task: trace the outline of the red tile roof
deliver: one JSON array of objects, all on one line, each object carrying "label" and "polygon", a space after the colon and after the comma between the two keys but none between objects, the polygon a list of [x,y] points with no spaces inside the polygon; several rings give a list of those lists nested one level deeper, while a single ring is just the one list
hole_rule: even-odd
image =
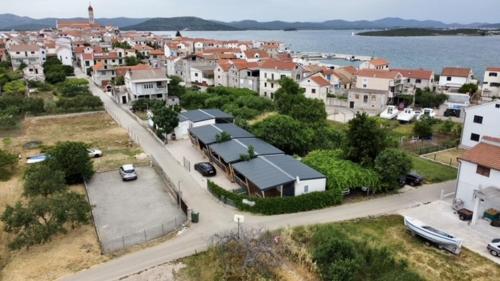
[{"label": "red tile roof", "polygon": [[314,76],[309,78],[319,86],[322,87],[325,87],[330,86],[330,82],[322,77],[318,75]]},{"label": "red tile roof", "polygon": [[267,69],[286,70],[292,71],[297,68],[297,64],[291,61],[285,60],[275,60],[269,59],[271,60],[263,60],[259,65],[261,69]]},{"label": "red tile roof", "polygon": [[378,58],[371,60],[370,63],[371,64],[375,66],[380,66],[389,65],[389,61],[386,60],[381,58]]},{"label": "red tile roof", "polygon": [[124,66],[116,67],[115,70],[117,76],[123,76],[125,75],[127,71],[132,70],[132,71],[137,70],[146,70],[151,69],[151,66],[144,64],[137,64],[139,65],[131,66]]},{"label": "red tile roof", "polygon": [[17,45],[12,45],[9,50],[9,51],[16,52],[35,52],[40,50],[40,47],[36,45],[32,44],[21,44]]},{"label": "red tile roof", "polygon": [[471,69],[469,68],[463,68],[449,67],[445,67],[442,72],[442,76],[461,77],[467,77],[470,75],[471,71]]},{"label": "red tile roof", "polygon": [[488,71],[496,72],[500,72],[500,67],[488,67],[487,70]]},{"label": "red tile roof", "polygon": [[356,75],[360,77],[378,78],[385,79],[397,79],[398,75],[400,75],[400,72],[394,71],[380,70],[366,69],[362,69],[358,71]]},{"label": "red tile roof", "polygon": [[403,77],[410,78],[426,80],[429,80],[433,78],[433,71],[429,70],[419,69],[390,69],[401,73]]},{"label": "red tile roof", "polygon": [[458,160],[462,160],[473,163],[493,169],[500,171],[500,146],[482,142],[477,145],[471,149],[465,152]]}]

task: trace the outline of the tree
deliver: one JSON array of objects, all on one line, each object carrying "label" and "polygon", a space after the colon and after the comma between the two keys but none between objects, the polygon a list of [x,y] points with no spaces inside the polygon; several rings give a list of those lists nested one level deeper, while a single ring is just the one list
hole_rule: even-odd
[{"label": "tree", "polygon": [[469,83],[468,84],[464,84],[459,88],[459,92],[464,94],[467,93],[471,95],[477,92],[478,91],[478,87],[477,84]]},{"label": "tree", "polygon": [[299,98],[294,98],[295,102],[289,110],[289,115],[294,118],[300,121],[308,123],[315,123],[322,122],[326,120],[327,114],[325,109],[325,105],[323,101],[316,99],[309,99],[303,96]]},{"label": "tree", "polygon": [[418,121],[414,124],[413,131],[416,136],[422,139],[427,139],[432,137],[433,133],[433,129],[432,127],[434,122],[431,117],[425,116]]},{"label": "tree", "polygon": [[439,94],[434,92],[432,92],[428,89],[423,90],[419,89],[417,89],[415,95],[415,105],[419,106],[423,108],[439,108],[439,106],[443,104],[447,99],[447,95],[443,94]]},{"label": "tree", "polygon": [[17,156],[4,150],[0,149],[0,180],[8,180],[12,174],[16,166],[18,161]]},{"label": "tree", "polygon": [[128,42],[124,41],[122,42],[116,41],[112,43],[112,47],[115,48],[130,49],[132,48]]},{"label": "tree", "polygon": [[46,80],[49,83],[54,84],[62,82],[66,79],[66,74],[64,70],[62,69],[57,69],[59,70],[51,71],[50,71],[45,74]]},{"label": "tree", "polygon": [[116,79],[113,80],[113,84],[117,86],[120,86],[125,84],[124,77],[125,76],[117,76]]},{"label": "tree", "polygon": [[179,98],[183,96],[185,94],[186,90],[184,86],[183,86],[179,84],[183,81],[182,80],[180,77],[176,76],[171,76],[170,79],[170,81],[168,85],[168,94],[174,96],[179,97]]},{"label": "tree", "polygon": [[5,94],[10,95],[25,95],[27,88],[25,82],[22,80],[13,80],[15,81],[8,82],[4,85],[3,90]]},{"label": "tree", "polygon": [[280,114],[284,114],[289,115],[290,111],[296,104],[300,104],[303,99],[300,98],[303,97],[304,89],[300,88],[299,84],[290,78],[284,77],[279,81],[280,89],[277,90],[274,95],[274,100],[278,110]]},{"label": "tree", "polygon": [[376,172],[380,175],[382,183],[382,187],[386,190],[392,190],[398,187],[400,179],[405,176],[411,170],[412,166],[412,162],[410,158],[402,151],[398,149],[392,148],[388,148],[383,151],[379,154],[375,160],[374,168]]},{"label": "tree", "polygon": [[125,64],[128,66],[133,66],[138,65],[140,61],[135,57],[133,56],[127,56],[125,59]]},{"label": "tree", "polygon": [[178,126],[179,122],[178,113],[173,110],[173,109],[165,107],[158,107],[153,110],[153,116],[152,120],[154,123],[158,136],[163,137],[173,132],[176,127]]},{"label": "tree", "polygon": [[285,115],[275,115],[257,123],[252,127],[252,131],[257,137],[261,138],[284,151],[289,154],[305,155],[308,152],[314,135],[313,131],[305,126],[299,121]]},{"label": "tree", "polygon": [[5,231],[16,235],[15,239],[8,245],[12,249],[18,249],[44,243],[50,240],[53,235],[67,232],[65,225],[69,224],[74,228],[82,224],[88,224],[90,221],[90,206],[83,195],[72,192],[62,192],[49,197],[38,197],[32,198],[26,205],[18,201],[14,207],[8,205],[0,218],[4,223]]},{"label": "tree", "polygon": [[89,83],[87,79],[83,79],[73,78],[72,79],[68,79],[58,85],[57,88],[61,95],[65,97],[74,97],[80,95],[88,95],[90,94],[89,87]]},{"label": "tree", "polygon": [[65,181],[65,175],[63,171],[58,170],[54,170],[51,166],[46,163],[40,163],[31,166],[27,169],[24,178],[24,196],[30,197],[41,196],[46,197],[52,194],[66,190],[67,188]]},{"label": "tree", "polygon": [[80,142],[63,142],[59,143],[48,151],[49,159],[49,163],[53,168],[62,170],[65,175],[65,180],[67,184],[73,184],[80,183],[84,180],[90,179],[95,174],[93,164],[88,154],[87,145]]},{"label": "tree", "polygon": [[349,122],[349,127],[346,136],[346,147],[345,149],[348,160],[349,159],[364,166],[371,166],[374,160],[378,155],[382,151],[388,146],[387,139],[385,130],[379,127],[375,119],[370,117],[365,113],[357,113],[354,119]]}]

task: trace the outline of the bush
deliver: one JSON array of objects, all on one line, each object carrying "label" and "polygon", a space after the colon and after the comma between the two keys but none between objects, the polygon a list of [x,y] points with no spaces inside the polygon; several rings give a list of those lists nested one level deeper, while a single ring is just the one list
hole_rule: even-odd
[{"label": "bush", "polygon": [[416,122],[415,123],[413,129],[414,134],[418,137],[423,139],[427,139],[432,137],[433,133],[433,126],[434,122],[431,118],[427,117],[423,117],[422,119]]},{"label": "bush", "polygon": [[426,90],[423,91],[419,89],[417,89],[415,95],[415,104],[420,107],[425,108],[437,108],[441,105],[447,100],[447,96],[444,94],[440,94]]},{"label": "bush", "polygon": [[71,98],[67,98],[63,97],[59,99],[56,103],[57,110],[58,112],[67,113],[78,112],[91,111],[102,110],[103,106],[102,102],[99,97],[88,95],[81,95]]},{"label": "bush", "polygon": [[135,100],[132,104],[132,110],[135,111],[145,112],[146,110],[155,108],[156,107],[163,107],[165,106],[165,102],[164,100],[144,99],[137,99],[139,100]]},{"label": "bush", "polygon": [[[237,194],[226,190],[211,181],[208,181],[208,190],[221,201],[228,204],[232,204],[240,210],[255,213],[267,215],[272,215],[292,213],[307,211],[311,210],[320,209],[338,204],[341,202],[341,195],[335,193],[330,191],[322,192],[315,192],[293,197],[275,198],[255,198]],[[243,198],[256,203],[253,207],[242,203]]]},{"label": "bush", "polygon": [[375,161],[374,169],[380,175],[382,183],[381,185],[385,191],[392,190],[399,187],[400,178],[405,176],[411,170],[412,166],[412,162],[410,157],[406,155],[403,151],[397,149],[391,148],[383,151],[378,155]]},{"label": "bush", "polygon": [[8,180],[11,176],[17,164],[18,160],[17,156],[4,150],[0,149],[0,180]]},{"label": "bush", "polygon": [[55,193],[60,192],[67,190],[67,187],[65,181],[65,173],[59,170],[55,170],[46,162],[41,163],[32,165],[26,171],[24,177],[24,196],[29,197],[43,196],[46,197],[50,195]]},{"label": "bush", "polygon": [[365,187],[369,188],[372,192],[376,192],[380,190],[380,182],[377,173],[372,170],[364,168],[357,164],[347,160],[341,159],[343,153],[339,150],[316,150],[309,153],[304,159],[304,163],[324,174],[327,178],[327,189],[340,195],[347,190]]},{"label": "bush", "polygon": [[73,97],[81,95],[90,95],[90,91],[88,87],[88,80],[84,79],[78,79],[74,78],[72,79],[68,79],[61,83],[57,85],[58,92],[64,97]]},{"label": "bush", "polygon": [[24,96],[27,90],[27,88],[25,82],[22,80],[15,80],[5,84],[3,87],[3,92],[8,95],[11,95]]}]

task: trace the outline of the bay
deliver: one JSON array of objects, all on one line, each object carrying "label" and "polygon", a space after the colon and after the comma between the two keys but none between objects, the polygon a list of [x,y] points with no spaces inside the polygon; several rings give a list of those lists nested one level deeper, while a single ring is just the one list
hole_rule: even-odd
[{"label": "bay", "polygon": [[[436,74],[441,73],[442,68],[446,66],[455,67],[468,67],[472,68],[476,77],[482,80],[485,69],[492,66],[500,67],[500,36],[473,37],[469,36],[438,36],[416,37],[380,37],[352,36],[352,34],[361,31],[347,30],[300,30],[291,32],[279,31],[185,31],[181,32],[183,36],[190,37],[229,40],[249,40],[266,41],[273,40],[283,42],[291,49],[295,51],[326,52],[381,57],[390,60],[392,68],[422,68],[434,70]],[[336,60],[332,63],[343,65],[348,64],[348,62]],[[154,32],[158,34],[166,34],[174,36],[176,32]]]}]

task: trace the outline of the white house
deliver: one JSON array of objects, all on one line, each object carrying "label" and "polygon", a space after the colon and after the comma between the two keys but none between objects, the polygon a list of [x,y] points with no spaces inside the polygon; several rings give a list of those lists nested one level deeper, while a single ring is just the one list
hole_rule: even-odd
[{"label": "white house", "polygon": [[485,72],[483,81],[482,90],[482,97],[491,98],[496,97],[500,97],[500,67],[489,67]]},{"label": "white house", "polygon": [[57,57],[62,63],[64,65],[72,66],[73,64],[73,55],[71,39],[65,37],[61,37],[56,39],[56,48],[55,52]]},{"label": "white house", "polygon": [[473,211],[473,216],[472,223],[474,224],[478,219],[482,217],[485,210],[492,208],[500,210],[500,138],[484,136],[482,141],[473,148],[465,152],[459,159],[459,171],[455,199],[455,204],[463,206],[465,208]]},{"label": "white house", "polygon": [[190,82],[201,86],[213,86],[214,84],[214,66],[210,65],[198,65],[196,66],[192,66],[190,69]]},{"label": "white house", "polygon": [[164,70],[162,69],[145,69],[143,70],[130,70],[126,73],[124,78],[126,87],[129,94],[129,101],[133,101],[139,99],[161,99],[165,100],[168,94],[168,90],[167,86],[169,81]]},{"label": "white house", "polygon": [[300,81],[302,79],[302,75],[303,69],[295,63],[291,61],[283,60],[266,60],[262,61],[259,67],[260,71],[259,76],[260,74],[259,81],[260,81],[259,92],[260,95],[266,97],[273,98],[274,94],[280,87],[279,82],[282,78],[287,77],[296,81]]},{"label": "white house", "polygon": [[470,83],[475,83],[477,82],[474,78],[472,70],[473,69],[467,68],[445,67],[442,72],[439,79],[439,87],[444,90],[451,91],[455,91],[459,89],[462,85]]},{"label": "white house", "polygon": [[111,66],[99,62],[93,66],[92,79],[95,84],[103,87],[108,85],[112,82],[111,81],[115,79],[116,75],[115,69]]},{"label": "white house", "polygon": [[495,101],[476,106],[465,108],[465,118],[463,131],[460,146],[464,148],[471,148],[478,144],[483,136],[497,137],[500,138],[500,101],[495,102]]},{"label": "white house", "polygon": [[8,50],[9,56],[10,56],[13,69],[17,69],[21,64],[30,65],[42,65],[46,60],[46,50],[37,45],[33,44],[20,44],[16,45],[12,45]]},{"label": "white house", "polygon": [[37,64],[33,65],[30,65],[24,68],[23,71],[23,75],[24,79],[31,81],[44,81],[45,79],[43,68],[41,65]]},{"label": "white house", "polygon": [[422,90],[426,88],[433,89],[435,84],[434,77],[434,73],[432,70],[416,69],[391,69],[392,71],[396,71],[402,73],[403,92],[408,94],[412,94],[417,88]]},{"label": "white house", "polygon": [[179,123],[174,131],[177,139],[185,139],[189,138],[189,129],[197,127],[219,123],[233,123],[233,117],[229,114],[217,109],[199,109],[179,113]]},{"label": "white house", "polygon": [[377,58],[369,61],[364,62],[360,64],[359,68],[362,69],[381,70],[389,70],[389,65],[390,65],[389,61],[386,60],[381,58]]},{"label": "white house", "polygon": [[306,98],[317,99],[323,100],[325,103],[327,96],[331,91],[332,86],[329,81],[324,78],[321,74],[316,74],[309,77],[304,78],[298,85],[305,90],[304,94]]}]

